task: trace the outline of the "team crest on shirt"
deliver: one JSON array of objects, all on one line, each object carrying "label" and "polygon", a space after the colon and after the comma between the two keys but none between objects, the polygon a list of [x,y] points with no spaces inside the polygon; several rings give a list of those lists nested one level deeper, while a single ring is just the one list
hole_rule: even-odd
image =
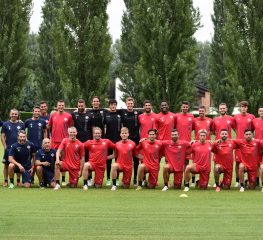
[{"label": "team crest on shirt", "polygon": [[180,145],[177,147],[180,149],[183,147]]},{"label": "team crest on shirt", "polygon": [[207,148],[210,150],[213,148],[209,147]]},{"label": "team crest on shirt", "polygon": [[232,147],[232,144],[229,144],[229,147]]},{"label": "team crest on shirt", "polygon": [[100,111],[100,114],[103,114],[103,111]]},{"label": "team crest on shirt", "polygon": [[53,153],[52,152],[51,157],[54,157],[56,155]]},{"label": "team crest on shirt", "polygon": [[254,143],[253,146],[256,146],[256,143]]},{"label": "team crest on shirt", "polygon": [[192,121],[192,120],[189,116],[188,121]]},{"label": "team crest on shirt", "polygon": [[30,149],[31,147],[32,146],[27,146],[27,149]]},{"label": "team crest on shirt", "polygon": [[118,113],[117,117],[120,118],[121,117]]},{"label": "team crest on shirt", "polygon": [[44,157],[46,156],[42,155],[42,159],[46,158]]},{"label": "team crest on shirt", "polygon": [[67,123],[68,119],[69,118],[64,118],[64,122],[65,120]]},{"label": "team crest on shirt", "polygon": [[[170,117],[172,120],[173,116],[173,115],[171,115]],[[180,119],[180,118],[179,117],[179,119]]]},{"label": "team crest on shirt", "polygon": [[151,118],[151,121],[154,121],[154,118]]},{"label": "team crest on shirt", "polygon": [[197,126],[201,125],[199,124],[201,123],[197,122]]},{"label": "team crest on shirt", "polygon": [[20,130],[22,128],[19,126],[17,126],[17,129]]},{"label": "team crest on shirt", "polygon": [[20,152],[21,148],[22,147],[17,147],[17,151]]},{"label": "team crest on shirt", "polygon": [[38,126],[41,127],[43,125],[40,123],[38,123]]},{"label": "team crest on shirt", "polygon": [[32,128],[33,126],[32,122],[29,126]]},{"label": "team crest on shirt", "polygon": [[248,122],[251,122],[251,119],[249,117]]},{"label": "team crest on shirt", "polygon": [[86,121],[88,118],[89,120],[89,116],[85,116]]},{"label": "team crest on shirt", "polygon": [[76,150],[79,146],[77,143],[75,146]]},{"label": "team crest on shirt", "polygon": [[134,114],[138,114],[138,112],[136,111],[134,111]]},{"label": "team crest on shirt", "polygon": [[164,119],[163,118],[159,119],[163,122],[164,122]]},{"label": "team crest on shirt", "polygon": [[208,123],[206,124],[210,124],[210,121],[209,120],[205,121]]},{"label": "team crest on shirt", "polygon": [[[227,120],[227,124],[230,124],[230,122],[231,121]],[[219,122],[218,121],[218,123],[219,123]]]},{"label": "team crest on shirt", "polygon": [[128,144],[128,145],[131,149],[132,145],[132,144]]},{"label": "team crest on shirt", "polygon": [[106,142],[102,142],[103,145],[106,145]]}]

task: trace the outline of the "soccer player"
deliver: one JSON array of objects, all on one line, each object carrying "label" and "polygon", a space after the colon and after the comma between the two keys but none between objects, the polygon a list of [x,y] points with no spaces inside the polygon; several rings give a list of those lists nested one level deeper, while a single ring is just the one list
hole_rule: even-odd
[{"label": "soccer player", "polygon": [[140,133],[140,139],[149,137],[148,136],[148,130],[153,129],[155,129],[155,120],[156,114],[152,112],[152,106],[151,101],[147,100],[145,100],[144,103],[144,112],[140,115],[139,115]]},{"label": "soccer player", "polygon": [[102,134],[102,130],[98,127],[94,127],[93,130],[93,140],[88,140],[88,141],[84,143],[84,147],[89,151],[89,161],[85,163],[83,170],[83,174],[84,184],[83,189],[84,191],[88,190],[88,186],[87,184],[88,178],[92,171],[95,171],[95,187],[99,188],[102,186],[104,175],[106,164],[108,157],[108,149],[110,148],[114,149],[115,148],[115,144],[110,141],[111,140],[101,138]]},{"label": "soccer player", "polygon": [[[64,138],[61,143],[56,153],[55,174],[56,184],[54,190],[59,190],[60,188],[60,183],[59,179],[60,177],[60,172],[64,172],[67,171],[69,172],[69,185],[72,187],[77,187],[78,183],[78,179],[81,177],[83,168],[85,155],[84,152],[84,148],[83,143],[79,141],[76,137],[77,135],[77,131],[75,127],[70,127],[68,130],[68,138]],[[63,158],[62,155],[62,151],[63,153]]]},{"label": "soccer player", "polygon": [[89,111],[87,112],[90,114],[91,118],[91,124],[92,128],[97,127],[101,128],[102,132],[102,136],[104,136],[104,122],[106,111],[106,110],[100,107],[100,98],[98,96],[94,96],[92,99],[92,109]]},{"label": "soccer player", "polygon": [[134,142],[128,139],[129,135],[129,131],[127,127],[122,127],[120,135],[121,136],[121,140],[116,143],[115,148],[115,154],[114,154],[117,158],[117,162],[114,163],[112,169],[112,178],[113,184],[111,190],[113,191],[117,190],[116,180],[117,178],[118,173],[123,172],[123,176],[122,181],[124,189],[125,188],[129,188],[132,175],[133,156],[137,155],[136,154],[136,146]]},{"label": "soccer player", "polygon": [[255,189],[256,185],[257,172],[259,160],[260,153],[260,149],[261,151],[263,143],[258,140],[253,138],[252,130],[248,129],[244,131],[244,135],[243,139],[237,139],[233,140],[236,145],[237,149],[240,149],[240,155],[241,157],[239,167],[240,188],[240,192],[245,192],[244,173],[247,172],[248,176],[248,181],[250,190],[251,189]]},{"label": "soccer player", "polygon": [[[240,114],[235,115],[234,117],[235,123],[236,139],[244,139],[244,131],[248,129],[252,130],[253,127],[252,122],[255,117],[254,116],[254,115],[248,113],[248,102],[246,101],[241,101],[239,105],[240,105]],[[235,152],[235,156],[236,166],[235,171],[236,169],[236,182],[235,187],[238,187],[239,185],[239,164],[241,161],[241,150],[237,149]]]},{"label": "soccer player", "polygon": [[166,100],[162,100],[164,101],[161,101],[160,108],[161,112],[156,115],[156,128],[158,132],[158,139],[161,140],[171,140],[171,132],[173,128],[174,130],[175,124],[175,118],[173,113],[169,111],[169,106],[167,101]]},{"label": "soccer player", "polygon": [[[12,144],[16,143],[17,141],[18,130],[23,130],[25,129],[24,124],[22,121],[18,120],[19,118],[19,113],[17,109],[12,109],[10,112],[9,117],[10,115],[10,120],[4,123],[1,130],[1,141],[4,149],[4,153],[3,160],[4,166],[3,170],[4,180],[3,186],[5,187],[8,186],[8,170],[9,160],[8,162],[9,156],[9,152]],[[20,178],[18,174],[17,183],[19,186],[20,184]]]},{"label": "soccer player", "polygon": [[74,126],[77,130],[77,139],[83,143],[87,141],[88,140],[92,139],[91,117],[91,116],[86,109],[86,105],[84,100],[83,99],[79,99],[77,103],[77,111],[72,112],[72,117]]},{"label": "soccer player", "polygon": [[174,188],[177,189],[181,189],[183,174],[184,169],[185,165],[185,160],[189,160],[191,150],[189,141],[179,140],[179,134],[177,129],[173,129],[171,133],[172,140],[168,140],[162,141],[166,163],[163,168],[164,187],[161,191],[168,191],[168,187],[169,177],[172,172],[174,175]]},{"label": "soccer player", "polygon": [[41,101],[40,104],[40,119],[42,119],[46,121],[46,125],[48,125],[48,122],[50,118],[50,115],[48,113],[48,109],[46,101]]},{"label": "soccer player", "polygon": [[47,184],[48,185],[52,187],[55,187],[55,183],[54,172],[56,157],[56,151],[55,149],[51,149],[51,146],[50,139],[46,138],[44,138],[42,142],[42,148],[37,151],[35,160],[36,172],[39,179],[40,187],[40,188],[44,188]]},{"label": "soccer player", "polygon": [[252,121],[254,132],[255,138],[258,139],[263,140],[263,106],[260,106],[258,110],[258,114],[259,116],[258,118],[254,118]]},{"label": "soccer player", "polygon": [[235,124],[234,119],[233,117],[226,114],[228,109],[226,104],[225,103],[221,103],[219,106],[219,110],[220,116],[216,117],[213,119],[212,128],[214,135],[215,133],[216,139],[220,139],[220,135],[221,129],[227,129],[228,131],[228,138],[231,139],[232,137],[231,131],[235,128]]},{"label": "soccer player", "polygon": [[[123,109],[122,112],[122,125],[123,127],[127,127],[129,130],[129,137],[137,146],[139,143],[140,136],[139,133],[140,125],[139,120],[139,116],[141,113],[141,112],[134,110],[134,99],[130,97],[129,96],[126,100],[126,105],[127,109]],[[137,157],[133,157],[134,167],[134,175],[133,184],[136,185],[137,185],[137,174],[138,170],[139,160]]]},{"label": "soccer player", "polygon": [[22,175],[22,182],[24,185],[24,187],[29,188],[31,184],[31,174],[34,168],[34,159],[36,150],[35,149],[34,144],[26,140],[26,134],[24,130],[20,130],[18,131],[17,142],[13,144],[12,143],[9,153],[9,161],[10,163],[8,168],[9,178],[10,180],[9,189],[13,189],[14,187],[14,173],[21,173]]},{"label": "soccer player", "polygon": [[207,134],[206,130],[200,130],[199,133],[199,141],[192,144],[191,148],[193,163],[186,166],[185,171],[185,186],[184,190],[185,192],[189,191],[189,182],[191,174],[199,174],[199,181],[198,183],[199,189],[207,189],[211,167],[211,160],[212,144],[208,141],[206,141],[207,135]]},{"label": "soccer player", "polygon": [[191,137],[193,126],[194,118],[193,114],[189,113],[189,111],[190,105],[188,101],[183,101],[181,105],[181,112],[176,114],[175,115],[175,125],[180,137],[180,140],[184,140],[189,142],[191,141]]},{"label": "soccer player", "polygon": [[[215,158],[214,175],[216,186],[216,192],[220,192],[221,188],[226,189],[230,189],[232,180],[233,164],[233,151],[236,147],[236,145],[232,140],[228,139],[228,130],[226,129],[221,129],[220,134],[220,139],[214,142],[213,145],[213,149],[212,149],[216,157]],[[221,184],[219,184],[219,180],[220,176],[223,172],[224,175],[223,180]]]},{"label": "soccer player", "polygon": [[[114,98],[108,101],[109,111],[106,111],[106,115],[104,120],[105,128],[105,138],[110,140],[114,143],[118,142],[121,138],[120,139],[121,121],[121,113],[117,108],[117,102]],[[106,186],[111,186],[110,176],[111,172],[112,159],[108,159],[107,162],[107,170],[106,168],[107,173],[107,177]],[[113,150],[109,148],[108,155],[109,155],[113,154]],[[117,180],[117,184],[118,186],[118,182]]]},{"label": "soccer player", "polygon": [[195,130],[195,140],[199,140],[199,136],[198,133],[201,129],[205,129],[207,132],[207,140],[210,140],[211,138],[212,124],[213,120],[212,119],[205,116],[206,109],[205,106],[200,106],[198,112],[199,110],[199,117],[194,118],[193,127],[194,132]]},{"label": "soccer player", "polygon": [[46,122],[45,120],[41,119],[40,118],[40,108],[37,106],[33,108],[33,114],[32,118],[26,120],[25,123],[25,129],[27,129],[27,139],[35,145],[36,150],[40,149],[42,145],[42,140],[47,137]]},{"label": "soccer player", "polygon": [[[68,137],[68,128],[72,126],[73,126],[73,122],[71,114],[68,113],[64,111],[65,105],[64,100],[59,100],[57,103],[57,111],[50,116],[50,119],[48,125],[48,129],[51,129],[51,148],[56,149],[56,151],[59,147],[63,139]],[[63,172],[62,179],[62,185],[66,185],[65,180],[65,175]]]},{"label": "soccer player", "polygon": [[146,173],[149,173],[148,183],[149,182],[148,186],[150,189],[154,189],[157,183],[158,179],[158,174],[160,166],[160,159],[162,156],[162,143],[160,140],[156,140],[157,134],[157,130],[155,129],[151,129],[149,130],[148,131],[148,139],[141,139],[139,144],[136,149],[138,150],[136,151],[143,150],[144,152],[142,162],[140,163],[138,171],[138,178],[139,184],[136,190],[141,190],[142,188],[143,179]]}]

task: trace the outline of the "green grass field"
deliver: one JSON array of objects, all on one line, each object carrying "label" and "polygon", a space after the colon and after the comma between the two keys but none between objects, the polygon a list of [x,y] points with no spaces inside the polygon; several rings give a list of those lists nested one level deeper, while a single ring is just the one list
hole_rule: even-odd
[{"label": "green grass field", "polygon": [[[80,189],[62,189],[56,192],[51,189],[40,190],[37,185],[31,189],[16,188],[12,190],[0,187],[0,239],[119,239],[254,239],[262,239],[262,232],[261,219],[263,219],[263,193],[258,189],[254,191],[248,191],[241,193],[236,189],[217,193],[211,188],[205,191],[191,189],[186,199],[178,197],[184,191],[172,190],[161,192],[163,185],[162,174],[158,174],[160,186],[155,190],[148,190],[136,191],[132,189],[127,190],[119,189],[115,192],[111,192],[110,188],[96,189],[89,189],[86,193]],[[212,174],[209,181],[213,184]],[[0,153],[2,157],[2,147]],[[1,183],[3,178],[1,173]]]}]

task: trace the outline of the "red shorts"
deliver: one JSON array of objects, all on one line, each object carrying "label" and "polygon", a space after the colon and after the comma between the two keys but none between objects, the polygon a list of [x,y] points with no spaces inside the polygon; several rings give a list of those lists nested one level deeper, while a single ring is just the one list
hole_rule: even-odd
[{"label": "red shorts", "polygon": [[51,148],[58,150],[59,146],[60,146],[61,142],[53,142],[51,139]]},{"label": "red shorts", "polygon": [[240,149],[236,149],[235,152],[235,161],[238,163],[242,162],[241,161],[241,153]]},{"label": "red shorts", "polygon": [[209,181],[210,171],[209,171],[205,169],[201,169],[200,166],[196,164],[196,172],[195,170],[194,174],[199,174],[199,187],[206,188],[207,188]]},{"label": "red shorts", "polygon": [[250,185],[256,185],[257,171],[257,169],[247,169],[248,181]]},{"label": "red shorts", "polygon": [[132,173],[132,167],[128,168],[121,164],[119,164],[119,172],[123,172],[123,176],[122,181],[123,185],[129,186],[131,181]]},{"label": "red shorts", "polygon": [[182,184],[183,175],[183,171],[175,171],[173,167],[169,164],[170,173],[173,173],[174,175],[174,186],[178,188],[180,188]]},{"label": "red shorts", "polygon": [[228,168],[226,168],[222,165],[220,165],[222,169],[223,174],[224,174],[222,183],[224,187],[225,186],[226,186],[230,187],[232,182],[232,178],[233,168],[232,169]]},{"label": "red shorts", "polygon": [[80,169],[72,169],[67,163],[62,161],[61,169],[60,167],[61,172],[65,172],[68,171],[69,173],[69,183],[75,185],[79,184],[78,183],[78,177]]},{"label": "red shorts", "polygon": [[95,176],[94,180],[95,184],[101,186],[103,183],[105,169],[105,165],[104,167],[98,166],[96,166],[96,164],[89,162],[91,167],[91,170],[94,171],[95,171]]},{"label": "red shorts", "polygon": [[156,169],[154,169],[147,165],[145,165],[146,169],[146,172],[150,173],[149,174],[148,181],[151,186],[156,186],[158,179],[159,168],[158,170]]}]

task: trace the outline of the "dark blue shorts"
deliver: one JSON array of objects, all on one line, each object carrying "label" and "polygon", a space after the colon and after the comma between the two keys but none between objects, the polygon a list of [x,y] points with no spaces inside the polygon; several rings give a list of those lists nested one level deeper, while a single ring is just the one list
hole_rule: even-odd
[{"label": "dark blue shorts", "polygon": [[54,176],[54,172],[47,170],[43,169],[43,179],[44,183],[45,183],[50,185],[51,183],[51,182],[55,181]]},{"label": "dark blue shorts", "polygon": [[4,150],[4,152],[3,161],[2,161],[5,165],[9,165],[10,161],[9,163],[8,157],[9,159],[9,154],[10,148],[8,148]]},{"label": "dark blue shorts", "polygon": [[31,183],[31,173],[30,175],[29,170],[25,170],[25,172],[23,173],[20,172],[20,169],[16,166],[14,170],[15,173],[20,173],[22,174],[22,183]]}]

